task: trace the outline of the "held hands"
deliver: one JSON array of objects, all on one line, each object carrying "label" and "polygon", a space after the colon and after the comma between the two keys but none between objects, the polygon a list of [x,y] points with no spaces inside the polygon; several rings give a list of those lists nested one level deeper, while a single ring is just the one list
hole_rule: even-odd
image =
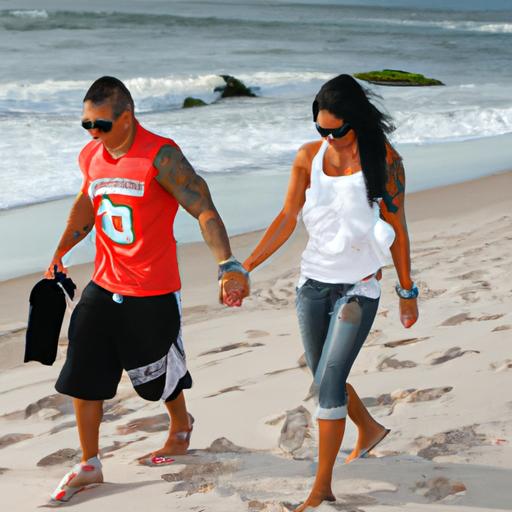
[{"label": "held hands", "polygon": [[219,302],[230,307],[240,307],[244,298],[248,296],[250,291],[249,278],[249,274],[240,263],[233,256],[219,265]]}]

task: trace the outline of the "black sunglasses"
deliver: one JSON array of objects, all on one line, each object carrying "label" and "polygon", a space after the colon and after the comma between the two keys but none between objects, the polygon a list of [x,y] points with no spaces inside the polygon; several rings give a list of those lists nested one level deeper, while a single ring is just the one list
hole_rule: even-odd
[{"label": "black sunglasses", "polygon": [[109,120],[98,119],[94,121],[82,121],[81,124],[82,127],[87,130],[96,129],[106,133],[111,131],[113,125],[113,121]]},{"label": "black sunglasses", "polygon": [[315,123],[316,128],[319,133],[322,137],[326,137],[330,135],[334,138],[340,138],[346,135],[352,128],[350,124],[346,123],[341,126],[337,128],[331,129],[323,128],[317,123]]}]

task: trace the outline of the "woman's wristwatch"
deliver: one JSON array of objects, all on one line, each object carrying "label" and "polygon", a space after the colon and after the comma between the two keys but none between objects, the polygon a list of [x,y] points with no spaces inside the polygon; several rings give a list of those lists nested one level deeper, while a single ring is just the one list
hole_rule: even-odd
[{"label": "woman's wristwatch", "polygon": [[413,283],[411,289],[405,289],[401,287],[399,283],[397,283],[395,287],[395,290],[398,296],[403,299],[415,299],[419,296],[419,291],[415,283]]}]

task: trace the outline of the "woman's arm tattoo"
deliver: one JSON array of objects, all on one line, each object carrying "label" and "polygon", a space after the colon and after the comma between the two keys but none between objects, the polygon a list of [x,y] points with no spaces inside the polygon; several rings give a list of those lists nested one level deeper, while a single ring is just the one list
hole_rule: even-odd
[{"label": "woman's arm tattoo", "polygon": [[392,163],[388,164],[387,171],[388,175],[384,193],[383,196],[383,200],[387,208],[390,213],[397,213],[400,207],[403,205],[405,188],[405,172],[401,158],[398,154],[394,154]]}]

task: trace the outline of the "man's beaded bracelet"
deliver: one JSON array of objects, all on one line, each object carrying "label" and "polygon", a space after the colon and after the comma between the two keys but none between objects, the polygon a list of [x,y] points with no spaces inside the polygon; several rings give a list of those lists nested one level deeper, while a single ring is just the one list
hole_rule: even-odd
[{"label": "man's beaded bracelet", "polygon": [[218,280],[220,281],[226,272],[239,272],[246,277],[250,276],[248,272],[237,259],[233,255],[229,259],[219,263],[218,274]]}]

